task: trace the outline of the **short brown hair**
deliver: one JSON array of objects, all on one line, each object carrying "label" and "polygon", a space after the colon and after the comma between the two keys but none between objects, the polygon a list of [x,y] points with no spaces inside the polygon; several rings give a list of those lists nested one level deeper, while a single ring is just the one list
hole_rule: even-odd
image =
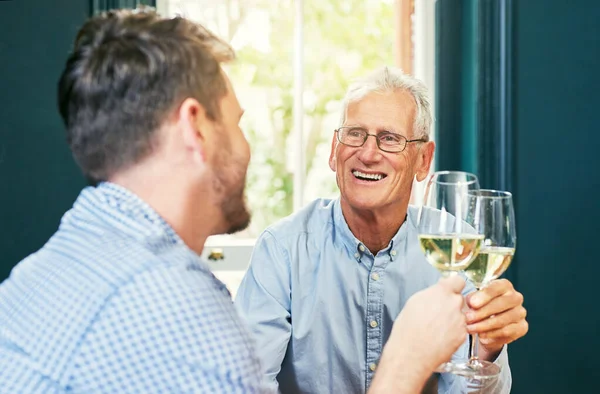
[{"label": "short brown hair", "polygon": [[94,182],[105,180],[118,171],[138,162],[150,153],[155,142],[156,131],[165,120],[168,114],[187,97],[193,97],[203,105],[209,117],[214,120],[220,118],[219,101],[227,92],[226,82],[221,70],[220,63],[232,60],[235,56],[230,46],[201,25],[180,17],[163,18],[151,9],[107,11],[88,20],[80,30],[59,82],[58,91],[59,109],[67,130],[67,139],[76,161],[86,176]]}]

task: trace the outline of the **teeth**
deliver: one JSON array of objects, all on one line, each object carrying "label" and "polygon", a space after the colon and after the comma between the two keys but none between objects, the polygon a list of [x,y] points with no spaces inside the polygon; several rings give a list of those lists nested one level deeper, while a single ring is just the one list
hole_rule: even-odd
[{"label": "teeth", "polygon": [[377,181],[382,179],[383,177],[383,175],[379,174],[368,174],[360,172],[355,170],[354,172],[353,170],[353,175],[360,178],[366,179],[377,180]]}]

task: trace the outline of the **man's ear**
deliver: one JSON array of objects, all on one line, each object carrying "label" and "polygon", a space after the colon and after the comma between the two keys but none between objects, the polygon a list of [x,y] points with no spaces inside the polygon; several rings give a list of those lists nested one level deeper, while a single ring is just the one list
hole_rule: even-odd
[{"label": "man's ear", "polygon": [[191,152],[195,158],[203,162],[206,161],[206,143],[211,137],[214,127],[211,120],[207,116],[205,109],[196,99],[190,98],[186,98],[178,109],[178,122],[180,126],[180,132],[185,149]]},{"label": "man's ear", "polygon": [[329,165],[332,171],[336,172],[337,168],[336,159],[336,150],[338,142],[335,133],[334,134],[332,140],[331,146],[331,150],[329,160]]},{"label": "man's ear", "polygon": [[433,141],[429,141],[424,143],[418,151],[417,163],[416,168],[416,177],[417,181],[421,182],[426,178],[429,173],[432,162],[435,149],[435,144]]}]

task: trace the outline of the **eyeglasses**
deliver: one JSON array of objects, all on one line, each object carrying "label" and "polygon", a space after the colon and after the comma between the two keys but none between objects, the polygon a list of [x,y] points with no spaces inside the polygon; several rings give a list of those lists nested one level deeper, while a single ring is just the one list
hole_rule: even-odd
[{"label": "eyeglasses", "polygon": [[339,142],[345,145],[353,147],[360,147],[364,145],[368,137],[372,136],[376,138],[377,145],[380,150],[391,153],[398,153],[403,151],[406,147],[408,143],[415,142],[427,142],[427,138],[409,140],[405,137],[399,134],[385,131],[378,134],[369,134],[367,130],[359,127],[349,126],[345,126],[335,130]]}]

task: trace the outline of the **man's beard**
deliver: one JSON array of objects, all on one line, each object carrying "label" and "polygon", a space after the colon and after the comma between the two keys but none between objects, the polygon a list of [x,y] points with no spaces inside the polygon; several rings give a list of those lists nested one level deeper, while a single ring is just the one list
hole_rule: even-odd
[{"label": "man's beard", "polygon": [[225,200],[221,204],[221,208],[228,227],[226,231],[227,234],[232,234],[243,230],[247,228],[250,222],[251,217],[246,205],[244,193],[244,189],[242,188],[240,193]]},{"label": "man's beard", "polygon": [[213,183],[214,189],[219,197],[220,201],[219,205],[224,219],[224,227],[222,231],[228,234],[232,234],[246,229],[250,222],[250,214],[247,208],[245,198],[246,165],[240,161],[236,160],[232,154],[228,153],[219,157],[215,167],[215,175]]}]

